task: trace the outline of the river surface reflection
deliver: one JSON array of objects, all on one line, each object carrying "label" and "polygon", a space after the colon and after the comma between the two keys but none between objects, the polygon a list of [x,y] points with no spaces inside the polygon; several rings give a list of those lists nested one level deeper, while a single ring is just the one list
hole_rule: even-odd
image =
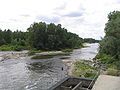
[{"label": "river surface reflection", "polygon": [[[57,82],[63,78],[67,76],[67,66],[65,66],[60,58],[62,58],[65,56],[56,56],[53,58],[49,59],[35,60],[31,60],[31,57],[24,57],[16,59],[10,59],[3,61],[0,62],[0,90],[45,90],[50,87]],[[84,59],[91,60],[97,53],[98,44],[97,43],[93,44],[88,44],[86,45],[91,47],[88,47],[80,49],[75,49],[70,55],[68,59],[75,60]],[[6,54],[11,52],[0,52],[0,55]]]}]

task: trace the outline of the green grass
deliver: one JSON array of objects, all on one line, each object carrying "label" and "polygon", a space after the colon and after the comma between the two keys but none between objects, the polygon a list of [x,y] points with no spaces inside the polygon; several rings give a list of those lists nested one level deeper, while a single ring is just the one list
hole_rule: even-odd
[{"label": "green grass", "polygon": [[95,58],[93,59],[95,60],[99,59],[100,60],[102,64],[110,64],[116,61],[116,59],[109,55],[103,54],[97,54]]},{"label": "green grass", "polygon": [[116,59],[109,55],[103,54],[99,54],[95,56],[97,57],[94,58],[94,60],[98,60],[96,59],[100,60],[101,63],[105,65],[107,69],[104,71],[104,74],[115,76],[120,76],[120,61]]},{"label": "green grass", "polygon": [[94,78],[97,72],[97,68],[94,67],[84,63],[79,62],[75,62],[74,64],[74,68],[72,74],[73,76],[77,76],[89,78]]}]

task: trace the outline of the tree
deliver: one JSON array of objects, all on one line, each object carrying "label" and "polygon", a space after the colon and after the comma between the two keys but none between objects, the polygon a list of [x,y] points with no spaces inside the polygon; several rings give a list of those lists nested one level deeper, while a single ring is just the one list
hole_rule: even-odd
[{"label": "tree", "polygon": [[46,37],[45,33],[46,31],[46,23],[41,22],[39,23],[35,23],[33,24],[27,29],[29,33],[29,42],[31,46],[31,47],[35,48],[39,50],[40,49],[44,49],[45,48],[44,45],[45,44],[44,41]]},{"label": "tree", "polygon": [[6,43],[6,44],[10,44],[12,40],[12,31],[8,29],[9,30],[4,30],[3,33],[3,37]]},{"label": "tree", "polygon": [[80,47],[78,46],[82,45],[82,37],[81,39],[78,35],[71,33],[67,32],[67,29],[61,27],[61,24],[56,25],[53,23],[47,24],[43,22],[38,22],[40,23],[35,23],[31,25],[28,29],[29,37],[29,42],[33,49],[34,48],[35,48],[39,50],[58,50],[67,48],[71,48]]},{"label": "tree", "polygon": [[120,12],[118,11],[115,11],[111,12],[108,16],[108,20],[109,18],[107,25],[106,23],[105,32],[106,34],[104,38],[100,43],[100,51],[98,52],[113,56],[114,57],[117,59],[120,59]]},{"label": "tree", "polygon": [[4,31],[0,30],[0,46],[6,44],[6,43],[3,36],[3,32]]}]

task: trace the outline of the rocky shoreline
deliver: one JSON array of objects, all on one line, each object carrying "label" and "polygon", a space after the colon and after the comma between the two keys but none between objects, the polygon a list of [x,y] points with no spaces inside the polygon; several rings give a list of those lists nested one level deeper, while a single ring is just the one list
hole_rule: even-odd
[{"label": "rocky shoreline", "polygon": [[72,73],[72,72],[74,68],[74,63],[78,61],[75,60],[62,60],[64,63],[68,68],[67,72],[69,76],[70,75],[71,77]]},{"label": "rocky shoreline", "polygon": [[[0,56],[0,61],[3,61],[9,59],[14,59],[22,57],[24,57],[28,56],[28,53],[26,52],[18,52],[20,53],[13,52],[15,53],[11,52],[9,53],[7,53]],[[64,54],[64,52],[60,51],[49,51],[47,52],[42,52],[34,54],[36,55],[49,55],[60,54]]]},{"label": "rocky shoreline", "polygon": [[29,55],[26,53],[9,53],[7,54],[1,55],[0,57],[0,61],[2,61],[10,59],[14,59],[22,57],[25,57]]}]

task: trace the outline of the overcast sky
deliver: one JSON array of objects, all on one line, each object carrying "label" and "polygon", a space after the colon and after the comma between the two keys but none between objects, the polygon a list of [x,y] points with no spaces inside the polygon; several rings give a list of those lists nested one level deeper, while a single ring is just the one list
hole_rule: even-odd
[{"label": "overcast sky", "polygon": [[105,24],[107,21],[107,17],[108,13],[113,11],[116,10],[120,10],[120,0],[0,0],[0,27],[2,30],[10,28],[8,29],[11,29],[13,31],[17,29],[19,30],[26,31],[27,28],[34,22],[38,22],[42,21],[48,23],[62,24],[63,28],[64,27],[70,31],[77,34],[81,37],[86,38],[92,38],[99,39],[104,36],[104,30]]}]

